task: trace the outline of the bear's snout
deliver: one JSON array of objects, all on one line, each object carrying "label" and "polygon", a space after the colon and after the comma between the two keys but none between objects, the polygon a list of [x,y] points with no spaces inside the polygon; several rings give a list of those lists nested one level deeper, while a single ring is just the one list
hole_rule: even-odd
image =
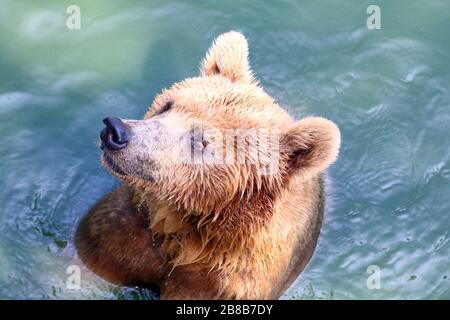
[{"label": "bear's snout", "polygon": [[101,144],[102,149],[106,148],[110,150],[119,150],[124,148],[129,144],[131,134],[129,129],[124,123],[121,119],[113,117],[108,117],[103,119],[103,123],[107,126],[100,132]]}]

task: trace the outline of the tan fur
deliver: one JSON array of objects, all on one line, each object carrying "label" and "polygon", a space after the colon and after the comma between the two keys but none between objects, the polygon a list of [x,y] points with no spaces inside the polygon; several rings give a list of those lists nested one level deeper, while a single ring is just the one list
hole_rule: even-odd
[{"label": "tan fur", "polygon": [[[230,32],[218,37],[203,61],[200,77],[187,79],[164,91],[157,97],[143,121],[124,121],[134,134],[131,143],[123,150],[105,153],[102,162],[111,173],[124,181],[125,185],[103,200],[83,221],[77,234],[77,247],[82,260],[95,271],[110,280],[122,284],[139,283],[156,284],[161,290],[162,298],[172,299],[201,298],[267,299],[279,297],[303,269],[311,257],[319,234],[323,210],[321,173],[337,159],[340,142],[339,129],[329,120],[313,117],[295,122],[257,83],[249,66],[247,41],[240,33]],[[191,147],[202,149],[199,163],[183,163],[182,147],[186,137],[191,139]],[[275,150],[279,157],[274,171],[264,175],[274,152],[266,150]],[[230,145],[223,143],[230,129],[241,129]],[[231,155],[244,160],[218,164],[217,159]],[[266,133],[278,133],[279,139],[259,139]],[[201,126],[202,138],[198,142],[193,132]],[[113,230],[129,220],[129,225],[120,232]],[[138,235],[137,243],[129,242],[134,234]],[[171,108],[169,112],[161,113],[169,103]],[[122,218],[117,211],[123,211],[127,211]],[[253,147],[258,153],[248,152]]]}]

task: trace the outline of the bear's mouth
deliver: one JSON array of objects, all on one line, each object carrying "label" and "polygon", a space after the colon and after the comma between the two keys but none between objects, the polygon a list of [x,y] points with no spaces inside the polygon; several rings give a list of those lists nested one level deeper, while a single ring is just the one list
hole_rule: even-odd
[{"label": "bear's mouth", "polygon": [[126,175],[124,171],[120,168],[108,154],[104,153],[103,152],[102,160],[104,161],[102,161],[106,167],[115,173],[119,175],[124,176]]}]

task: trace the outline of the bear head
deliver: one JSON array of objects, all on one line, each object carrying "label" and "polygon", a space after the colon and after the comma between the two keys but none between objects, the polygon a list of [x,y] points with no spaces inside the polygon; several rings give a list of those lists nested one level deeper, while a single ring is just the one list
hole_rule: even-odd
[{"label": "bear head", "polygon": [[202,217],[211,212],[218,212],[234,203],[249,203],[254,210],[258,207],[252,199],[257,199],[258,203],[268,207],[289,184],[293,176],[306,180],[316,177],[336,160],[340,144],[340,132],[336,125],[330,121],[319,117],[309,117],[296,122],[264,91],[254,77],[249,65],[247,41],[242,34],[233,31],[221,35],[217,38],[203,60],[200,75],[175,84],[157,96],[143,120],[122,120],[115,118],[106,119],[107,127],[102,133],[102,164],[114,175],[134,187],[149,193],[159,201],[166,203],[182,211]]}]

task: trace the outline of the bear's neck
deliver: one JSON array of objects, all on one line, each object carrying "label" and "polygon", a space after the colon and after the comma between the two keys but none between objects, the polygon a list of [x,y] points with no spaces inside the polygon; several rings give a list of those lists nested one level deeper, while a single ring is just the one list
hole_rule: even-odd
[{"label": "bear's neck", "polygon": [[223,209],[200,214],[175,208],[169,204],[159,200],[151,194],[141,192],[135,192],[134,201],[137,209],[147,211],[153,234],[162,239],[162,251],[174,267],[194,263],[200,263],[211,269],[217,269],[224,272],[239,269],[240,261],[248,257],[255,245],[253,235],[267,224],[273,213],[274,200],[272,193],[262,191],[249,198],[236,197]]}]

